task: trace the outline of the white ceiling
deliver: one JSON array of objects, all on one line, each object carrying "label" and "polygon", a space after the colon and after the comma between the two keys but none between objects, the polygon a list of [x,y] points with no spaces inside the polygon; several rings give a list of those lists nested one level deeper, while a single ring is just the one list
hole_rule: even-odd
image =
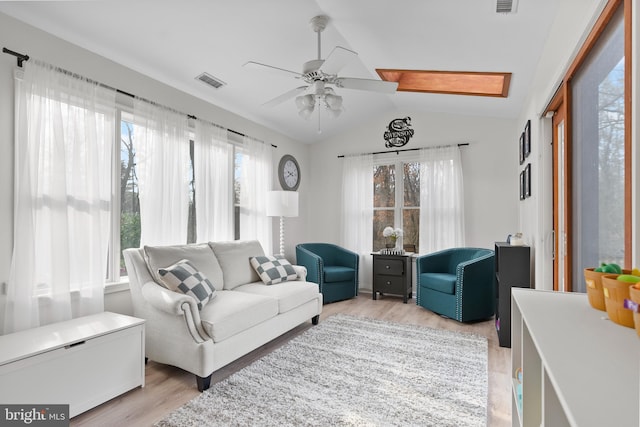
[{"label": "white ceiling", "polygon": [[[111,0],[107,1],[1,1],[0,11],[181,90],[287,135],[296,140],[309,143],[319,141],[366,122],[368,118],[391,111],[404,115],[435,112],[514,118],[519,114],[528,92],[551,23],[561,0],[520,0],[515,14],[496,14],[496,0],[176,0]],[[271,109],[260,104],[302,84],[293,77],[242,67],[250,60],[300,72],[303,63],[317,57],[316,37],[308,21],[317,14],[326,14],[332,19],[322,35],[322,55],[324,59],[337,44],[359,53],[358,58],[342,69],[339,76],[378,79],[375,68],[512,72],[511,86],[508,98],[496,98],[399,92],[389,95],[344,89],[335,89],[343,98],[345,111],[338,119],[322,118],[322,134],[317,133],[317,114],[310,122],[299,118],[293,99]],[[215,90],[194,79],[202,72],[207,72],[225,82],[226,86]]]}]

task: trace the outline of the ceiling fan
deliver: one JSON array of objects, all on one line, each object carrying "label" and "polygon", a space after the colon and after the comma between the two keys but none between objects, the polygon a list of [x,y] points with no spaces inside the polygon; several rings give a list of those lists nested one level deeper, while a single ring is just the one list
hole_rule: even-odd
[{"label": "ceiling fan", "polygon": [[245,66],[254,68],[267,69],[290,75],[305,82],[307,84],[290,90],[262,105],[269,107],[273,107],[295,97],[300,116],[306,119],[310,118],[316,106],[324,106],[331,117],[338,117],[343,110],[342,103],[342,97],[336,94],[334,87],[338,88],[353,89],[391,94],[396,91],[399,83],[379,80],[344,77],[338,76],[339,71],[348,63],[357,57],[357,53],[344,47],[336,46],[326,59],[321,58],[321,34],[329,21],[329,16],[319,15],[311,19],[310,24],[313,31],[317,33],[317,59],[305,62],[302,67],[302,73],[252,61],[247,62]]}]

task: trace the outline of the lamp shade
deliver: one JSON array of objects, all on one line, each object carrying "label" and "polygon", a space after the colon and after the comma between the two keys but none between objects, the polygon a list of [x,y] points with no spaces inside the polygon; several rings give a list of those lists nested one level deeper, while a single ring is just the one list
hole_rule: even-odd
[{"label": "lamp shade", "polygon": [[267,194],[267,201],[266,210],[267,216],[298,217],[298,193],[293,191],[269,191]]}]

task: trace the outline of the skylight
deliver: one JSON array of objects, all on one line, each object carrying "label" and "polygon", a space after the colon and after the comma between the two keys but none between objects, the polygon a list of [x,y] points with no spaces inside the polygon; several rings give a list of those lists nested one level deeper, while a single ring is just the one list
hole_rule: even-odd
[{"label": "skylight", "polygon": [[508,97],[511,73],[485,72],[447,71],[412,70],[384,69],[376,69],[379,76],[385,81],[398,82],[397,91],[435,93],[497,97]]}]

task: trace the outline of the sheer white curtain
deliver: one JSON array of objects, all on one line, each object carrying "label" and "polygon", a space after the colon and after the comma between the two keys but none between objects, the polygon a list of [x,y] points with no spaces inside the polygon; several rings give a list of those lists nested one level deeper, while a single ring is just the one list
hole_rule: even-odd
[{"label": "sheer white curtain", "polygon": [[464,200],[462,167],[460,157],[460,149],[456,146],[420,149],[420,240],[419,245],[421,253],[428,253],[448,248],[464,246]]},{"label": "sheer white curtain", "polygon": [[271,145],[246,136],[243,138],[240,199],[240,236],[241,240],[254,239],[259,240],[266,253],[271,253],[273,249],[272,238],[272,218],[266,216],[266,193],[272,189],[272,180],[273,170]]},{"label": "sheer white curtain", "polygon": [[189,198],[189,140],[187,116],[165,108],[154,105],[144,100],[134,99],[134,138],[136,149],[140,207],[141,234],[140,245],[154,245],[183,244],[187,242]]},{"label": "sheer white curtain", "polygon": [[115,92],[57,70],[51,66],[32,60],[24,63],[24,77],[16,77],[14,224],[14,244],[6,302],[3,331],[9,333],[103,311],[103,301],[110,226],[111,174],[115,124]]},{"label": "sheer white curtain", "polygon": [[340,229],[341,233],[341,245],[350,250],[360,254],[359,271],[359,282],[371,284],[372,258],[371,254],[373,242],[373,155],[361,155],[359,156],[345,156],[343,166],[342,189],[342,213]]},{"label": "sheer white curtain", "polygon": [[197,240],[200,242],[233,240],[234,236],[233,209],[233,177],[232,166],[233,147],[227,140],[227,129],[211,124],[197,120],[195,124],[194,155],[195,197]]}]

